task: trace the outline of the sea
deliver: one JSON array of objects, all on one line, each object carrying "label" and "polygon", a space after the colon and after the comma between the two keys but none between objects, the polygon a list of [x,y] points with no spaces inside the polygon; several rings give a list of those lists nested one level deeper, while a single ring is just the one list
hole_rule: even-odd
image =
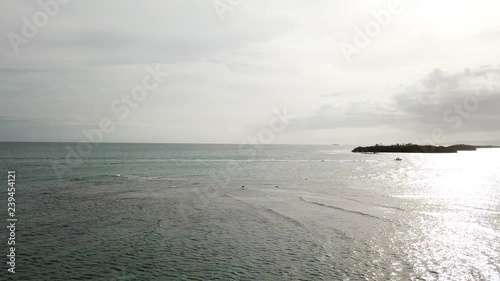
[{"label": "sea", "polygon": [[[71,143],[0,143],[1,204],[1,257],[0,280],[274,280],[500,280],[500,149],[482,149],[451,154],[352,154],[353,146],[323,145],[265,145],[249,146],[222,144],[115,144],[105,143],[88,146]],[[15,198],[15,273],[10,273],[8,240],[12,233],[8,228],[7,196]],[[8,195],[8,171],[15,173],[15,194]]]}]

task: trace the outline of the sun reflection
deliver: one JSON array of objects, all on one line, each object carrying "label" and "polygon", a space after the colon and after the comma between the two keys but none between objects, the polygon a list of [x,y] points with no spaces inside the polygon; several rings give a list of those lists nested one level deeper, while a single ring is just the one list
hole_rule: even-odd
[{"label": "sun reflection", "polygon": [[419,175],[424,179],[422,183],[427,190],[428,195],[452,205],[461,204],[473,204],[477,207],[478,203],[488,203],[494,186],[491,183],[492,176],[500,172],[500,164],[498,160],[500,155],[500,149],[491,149],[489,150],[481,149],[476,152],[460,152],[456,154],[432,155],[427,155],[421,158],[421,169],[417,172],[428,172],[424,175]]},{"label": "sun reflection", "polygon": [[408,251],[416,271],[421,275],[416,277],[428,280],[500,280],[500,273],[497,268],[500,261],[500,233],[497,219],[500,214],[498,207],[498,182],[492,183],[500,172],[500,149],[483,150],[475,152],[463,152],[456,154],[415,156],[411,159],[415,165],[412,177],[421,179],[413,182],[415,188],[413,192],[420,192],[414,198],[419,202],[421,211],[419,216],[412,221],[412,230],[407,233]]}]

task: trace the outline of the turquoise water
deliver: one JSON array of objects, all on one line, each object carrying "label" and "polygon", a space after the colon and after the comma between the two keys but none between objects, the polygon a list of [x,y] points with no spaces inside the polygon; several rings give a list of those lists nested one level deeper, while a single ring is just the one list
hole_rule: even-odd
[{"label": "turquoise water", "polygon": [[[7,276],[15,280],[500,280],[500,149],[489,149],[445,155],[367,155],[350,153],[351,146],[302,146],[280,145],[252,147],[239,147],[235,145],[159,144],[100,144],[84,157],[68,158],[68,151],[76,150],[76,144],[0,143],[1,171],[15,170],[17,175],[16,205],[18,218],[16,276],[8,276],[6,263],[0,274],[1,279]],[[4,191],[0,198],[3,205],[7,204]],[[6,241],[8,233],[4,230],[2,238]],[[393,161],[397,157],[404,158],[401,162]]]}]

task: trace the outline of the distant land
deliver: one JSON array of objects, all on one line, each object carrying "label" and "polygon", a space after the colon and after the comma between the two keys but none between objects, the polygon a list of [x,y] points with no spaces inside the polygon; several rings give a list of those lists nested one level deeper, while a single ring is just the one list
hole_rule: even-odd
[{"label": "distant land", "polygon": [[492,145],[478,145],[474,147],[478,148],[500,148],[500,146]]},{"label": "distant land", "polygon": [[481,145],[481,146],[461,144],[448,146],[417,145],[417,144],[408,143],[408,144],[382,145],[378,144],[374,146],[358,147],[351,151],[357,153],[456,153],[459,151],[475,151],[479,148],[500,148],[500,146],[486,145]]}]

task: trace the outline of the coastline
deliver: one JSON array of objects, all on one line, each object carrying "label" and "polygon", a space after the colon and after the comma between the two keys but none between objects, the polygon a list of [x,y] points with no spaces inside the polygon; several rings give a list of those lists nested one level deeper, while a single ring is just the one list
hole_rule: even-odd
[{"label": "coastline", "polygon": [[380,153],[457,153],[460,151],[476,151],[480,148],[498,148],[500,147],[491,145],[481,146],[461,144],[447,146],[420,145],[409,143],[407,144],[385,145],[364,146],[366,147],[360,146],[352,150],[353,153],[371,153],[375,154]]}]

